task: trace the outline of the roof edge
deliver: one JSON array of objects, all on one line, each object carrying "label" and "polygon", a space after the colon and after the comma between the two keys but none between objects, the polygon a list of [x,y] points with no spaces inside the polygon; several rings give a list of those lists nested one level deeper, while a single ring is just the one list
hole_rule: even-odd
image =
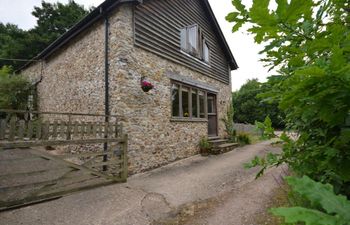
[{"label": "roof edge", "polygon": [[236,61],[232,53],[224,35],[216,18],[208,0],[204,0],[204,2],[212,19],[214,24],[216,28],[223,45],[224,45],[224,48],[227,55],[230,59],[230,66],[232,70],[238,69],[238,66]]},{"label": "roof edge", "polygon": [[142,3],[142,0],[107,0],[103,2],[92,11],[80,20],[74,25],[66,32],[59,37],[48,46],[36,56],[32,60],[17,70],[17,72],[22,70],[26,68],[31,65],[35,61],[45,59],[48,57],[61,47],[87,29],[94,23],[102,18],[118,6],[123,3]]},{"label": "roof edge", "polygon": [[[77,36],[82,32],[90,27],[94,23],[105,16],[111,11],[121,4],[124,3],[142,3],[144,0],[106,0],[69,29],[69,30],[62,35],[53,42],[29,62],[16,71],[16,73],[26,68],[36,61],[48,58],[51,55],[61,47]],[[223,46],[227,57],[230,59],[229,64],[231,69],[234,70],[238,68],[238,66],[232,53],[226,40],[218,23],[210,5],[208,0],[204,0],[205,5],[209,13],[215,27],[217,31],[219,37],[222,41]]]}]

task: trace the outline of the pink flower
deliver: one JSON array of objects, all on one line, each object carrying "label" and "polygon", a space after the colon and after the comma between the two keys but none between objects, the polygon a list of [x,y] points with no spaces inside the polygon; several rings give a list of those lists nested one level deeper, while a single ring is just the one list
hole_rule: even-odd
[{"label": "pink flower", "polygon": [[144,81],[142,81],[142,87],[148,87],[153,88],[153,86],[150,82]]},{"label": "pink flower", "polygon": [[144,92],[146,92],[150,91],[154,87],[152,83],[148,82],[143,80],[141,83],[141,87]]}]

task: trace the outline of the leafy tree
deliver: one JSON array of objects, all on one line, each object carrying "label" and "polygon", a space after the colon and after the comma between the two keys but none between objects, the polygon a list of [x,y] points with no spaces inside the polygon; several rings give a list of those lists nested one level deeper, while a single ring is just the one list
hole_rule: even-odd
[{"label": "leafy tree", "polygon": [[12,71],[11,67],[7,66],[2,66],[4,67],[0,68],[0,79],[6,78],[9,77]]},{"label": "leafy tree", "polygon": [[[50,3],[43,1],[42,2],[40,7],[35,7],[32,13],[37,19],[37,24],[34,28],[27,31],[20,29],[17,25],[11,24],[4,24],[0,23],[0,58],[21,59],[31,59],[37,55],[51,43],[68,30],[79,20],[86,15],[89,11],[85,10],[83,6],[79,5],[72,0],[70,0],[67,4],[57,3]],[[0,60],[0,67],[7,65],[12,66],[16,70],[28,62],[22,61],[16,61]]]},{"label": "leafy tree", "polygon": [[240,89],[239,91],[234,92],[232,96],[233,106],[235,110],[234,121],[238,123],[246,123],[253,124],[257,121],[264,121],[265,117],[268,116],[270,117],[272,121],[273,127],[278,128],[284,128],[284,121],[283,123],[284,116],[282,112],[278,108],[278,104],[274,102],[270,102],[266,101],[258,96],[271,88],[267,84],[258,82],[257,78],[247,81]]},{"label": "leafy tree", "polygon": [[[16,25],[10,24],[4,24],[0,23],[0,58],[17,58],[21,56],[22,54],[23,49],[27,48],[29,47],[25,46],[24,40],[26,39],[26,32],[21,29]],[[15,61],[0,60],[0,68],[1,68],[5,65],[11,65],[15,67],[16,67],[20,64],[19,63]]]},{"label": "leafy tree", "polygon": [[31,30],[31,33],[38,34],[41,38],[37,40],[44,42],[46,45],[52,42],[56,39],[61,35],[67,31],[83,17],[89,12],[83,8],[84,7],[71,0],[66,4],[58,3],[49,3],[42,0],[41,7],[34,7],[33,13],[31,14],[37,18],[37,24],[35,28]]},{"label": "leafy tree", "polygon": [[256,128],[262,131],[261,137],[263,138],[261,139],[271,139],[275,137],[276,137],[274,130],[272,126],[272,122],[269,116],[266,116],[265,120],[262,122],[256,121],[255,124]]},{"label": "leafy tree", "polygon": [[5,66],[0,69],[0,109],[25,109],[28,100],[28,96],[31,92],[31,85],[29,81],[23,77],[19,76],[11,75],[11,68],[6,66]]},{"label": "leafy tree", "polygon": [[283,153],[268,161],[276,166],[286,161],[298,174],[305,174],[319,181],[329,182],[335,185],[335,190],[350,195],[350,134],[342,129],[345,120],[348,116],[350,109],[350,31],[349,0],[276,0],[277,8],[273,9],[269,8],[270,0],[254,0],[252,6],[249,10],[238,0],[231,1],[236,9],[225,18],[229,21],[235,23],[232,31],[237,31],[245,23],[250,24],[249,32],[254,35],[255,41],[264,45],[264,49],[260,52],[265,55],[264,62],[271,68],[277,67],[280,73],[271,80],[272,91],[263,96],[279,103],[279,107],[285,112],[288,126],[298,132],[299,138],[295,141],[287,139],[283,149]]}]

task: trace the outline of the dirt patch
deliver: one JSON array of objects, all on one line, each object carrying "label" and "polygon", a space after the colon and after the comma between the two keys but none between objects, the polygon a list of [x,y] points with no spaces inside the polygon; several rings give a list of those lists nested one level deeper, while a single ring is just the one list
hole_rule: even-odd
[{"label": "dirt patch", "polygon": [[174,210],[167,201],[163,195],[156,193],[148,193],[142,200],[141,202],[142,210],[145,214],[148,217],[152,220],[160,220],[164,218],[169,217]]},{"label": "dirt patch", "polygon": [[271,215],[268,211],[269,208],[287,205],[287,195],[286,188],[283,183],[282,176],[284,176],[286,170],[282,168],[274,168],[269,171],[262,177],[230,191],[215,197],[200,201],[195,202],[181,206],[176,212],[173,212],[173,216],[160,220],[154,221],[152,225],[186,225],[184,224],[219,225],[227,224],[238,225],[260,225],[265,224],[274,225],[280,224],[281,221],[277,218]]},{"label": "dirt patch", "polygon": [[189,221],[195,217],[200,215],[203,211],[208,211],[212,208],[217,207],[220,202],[218,198],[211,198],[201,201],[194,202],[192,203],[186,204],[180,207],[170,215],[166,218],[160,219],[153,221],[152,225],[177,225],[188,224]]},{"label": "dirt patch", "polygon": [[263,224],[276,225],[283,224],[283,219],[278,217],[273,216],[272,214],[268,212],[268,209],[286,206],[288,205],[288,194],[286,191],[288,187],[285,184],[285,187],[281,187],[277,188],[274,192],[274,195],[270,202],[267,205],[266,211],[265,211],[260,215],[254,218],[253,217],[254,224]]}]

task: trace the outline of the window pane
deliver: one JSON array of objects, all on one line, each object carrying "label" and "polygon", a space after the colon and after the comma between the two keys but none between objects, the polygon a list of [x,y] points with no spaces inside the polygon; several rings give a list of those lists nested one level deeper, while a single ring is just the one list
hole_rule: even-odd
[{"label": "window pane", "polygon": [[193,89],[192,90],[192,117],[198,118],[197,117],[197,111],[198,113],[197,104],[197,90]]},{"label": "window pane", "polygon": [[189,117],[189,89],[185,87],[182,87],[182,107],[183,117]]},{"label": "window pane", "polygon": [[207,97],[208,101],[208,113],[214,113],[216,112],[215,97],[213,96],[209,96]]},{"label": "window pane", "polygon": [[204,92],[200,91],[198,92],[199,96],[200,112],[200,118],[205,118],[205,101]]},{"label": "window pane", "polygon": [[197,26],[193,26],[188,28],[188,34],[189,38],[188,43],[189,44],[188,48],[189,48],[188,50],[192,53],[196,53],[197,51],[198,46],[197,42],[198,38],[198,31]]},{"label": "window pane", "polygon": [[207,44],[204,40],[203,47],[203,60],[208,63],[209,63],[209,49]]},{"label": "window pane", "polygon": [[186,42],[187,44],[187,39],[186,34],[187,30],[188,29],[185,28],[181,29],[180,33],[181,43],[181,48],[182,50],[186,50],[187,49]]},{"label": "window pane", "polygon": [[174,84],[172,86],[172,115],[173,117],[177,117],[181,116],[179,114],[179,89],[178,85]]}]

